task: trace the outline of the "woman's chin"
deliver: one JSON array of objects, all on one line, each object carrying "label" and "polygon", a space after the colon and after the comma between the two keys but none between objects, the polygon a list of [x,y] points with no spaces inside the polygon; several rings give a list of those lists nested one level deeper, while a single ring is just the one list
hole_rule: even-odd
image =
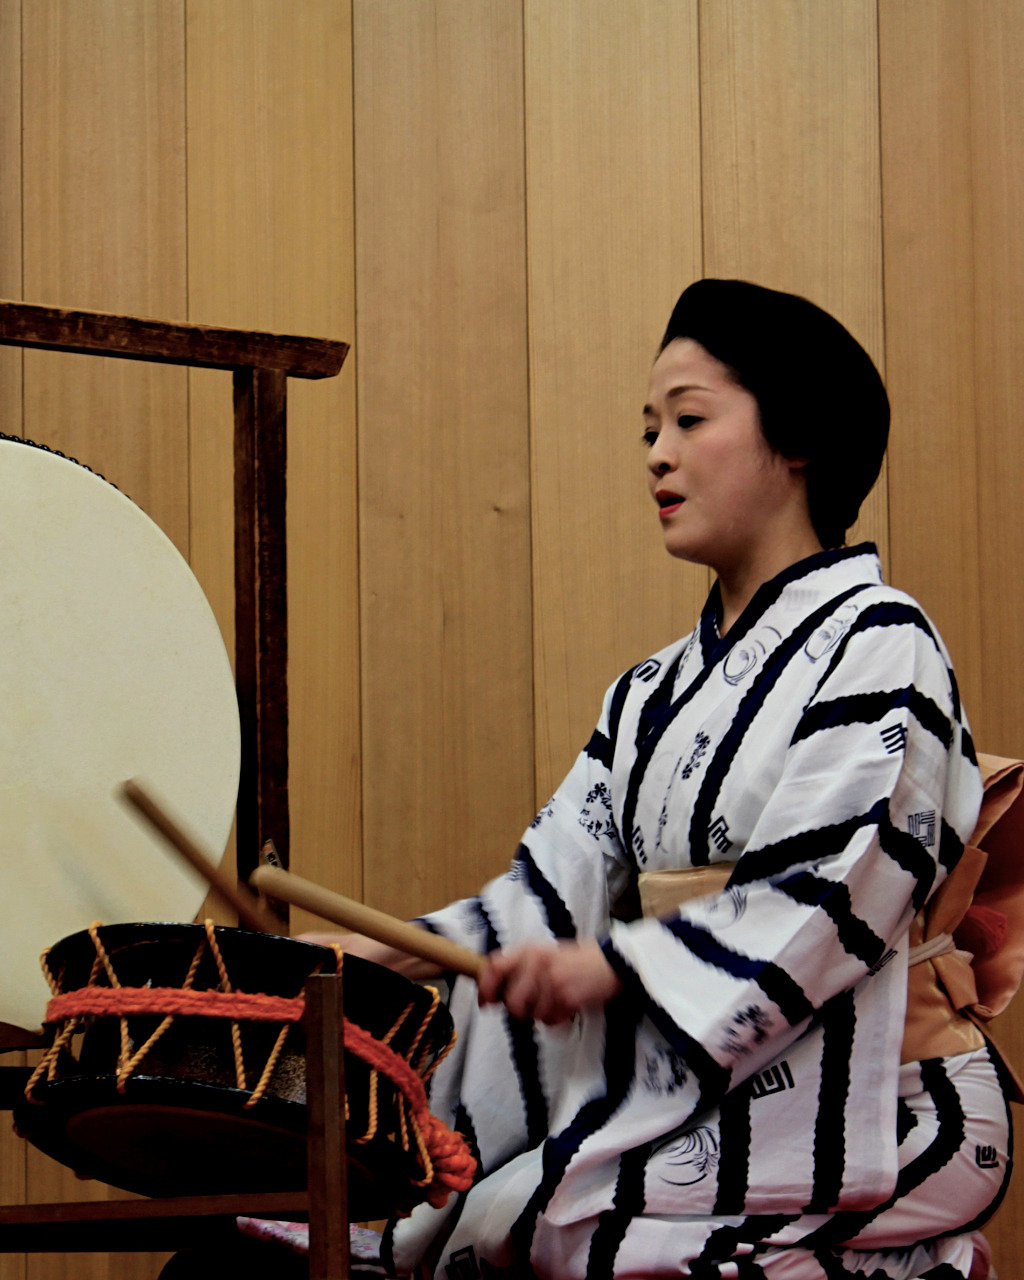
[{"label": "woman's chin", "polygon": [[709,550],[686,543],[676,542],[666,538],[665,543],[665,550],[672,557],[687,563],[708,567],[712,567],[712,561]]},{"label": "woman's chin", "polygon": [[692,532],[682,529],[674,522],[663,527],[663,544],[666,552],[674,558],[695,564],[706,565],[711,563],[712,552],[705,539],[694,536]]}]

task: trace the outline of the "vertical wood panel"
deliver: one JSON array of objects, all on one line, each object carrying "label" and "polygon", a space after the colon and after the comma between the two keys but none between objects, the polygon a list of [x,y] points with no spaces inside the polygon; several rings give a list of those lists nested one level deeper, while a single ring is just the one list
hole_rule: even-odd
[{"label": "vertical wood panel", "polygon": [[604,690],[620,672],[691,628],[707,591],[707,571],[668,560],[662,547],[658,519],[645,487],[641,413],[651,364],[674,301],[683,287],[700,274],[699,114],[696,3],[569,0],[558,4],[526,0],[526,121],[530,310],[531,425],[537,729],[537,801],[545,799],[591,734]]},{"label": "vertical wood panel", "polygon": [[[706,276],[737,277],[806,296],[838,317],[866,348],[884,374],[880,217],[881,209],[878,122],[877,41],[874,0],[846,0],[841,4],[821,4],[814,0],[705,0],[701,8],[701,41],[705,255]],[[848,539],[877,541],[884,562],[888,550],[885,471]]]},{"label": "vertical wood panel", "polygon": [[[23,293],[31,301],[178,318],[185,315],[184,97],[183,12],[181,4],[149,0],[86,0],[74,6],[45,0],[23,7]],[[93,358],[25,352],[24,433],[75,455],[106,475],[147,511],[187,555],[188,537],[186,376],[183,370]],[[118,1276],[119,1280],[156,1275],[162,1260],[157,1255],[119,1255],[115,1264],[106,1254],[30,1256],[26,1272],[30,1280]],[[39,1154],[29,1151],[27,1194],[31,1199],[105,1198],[107,1188],[83,1183]]]},{"label": "vertical wood panel", "polygon": [[[0,0],[0,297],[18,299],[22,293],[21,278],[21,0]],[[0,1112],[0,1204],[25,1203],[26,1173],[26,1144],[13,1133],[10,1114]],[[0,432],[18,435],[22,428],[22,352],[8,348],[0,350]],[[27,1262],[24,1255],[0,1254],[0,1280],[25,1280]],[[24,1063],[24,1054],[5,1054],[0,1061],[12,1065]]]},{"label": "vertical wood panel", "polygon": [[880,61],[884,188],[887,360],[890,394],[896,411],[890,458],[892,575],[894,583],[914,594],[933,618],[951,651],[975,736],[984,750],[992,750],[982,717],[977,455],[974,342],[974,273],[972,229],[969,19],[965,6],[951,0],[926,10],[914,5],[883,3],[880,8]]},{"label": "vertical wood panel", "polygon": [[[13,300],[22,298],[22,221],[21,58],[21,0],[0,0],[0,297]],[[20,436],[22,429],[22,353],[16,349],[0,348],[0,432]]]},{"label": "vertical wood panel", "polygon": [[363,651],[366,900],[405,916],[470,892],[506,865],[532,809],[529,533],[520,5],[516,0],[432,2],[428,0],[357,1],[355,8],[355,89]]},{"label": "vertical wood panel", "polygon": [[[86,0],[74,5],[44,0],[25,7],[23,38],[24,114],[24,296],[30,301],[181,319],[184,315],[184,56],[181,4],[147,0]],[[25,353],[25,431],[28,436],[64,450],[104,474],[150,514],[186,556],[188,552],[186,375],[183,370],[140,363],[33,351]]]},{"label": "vertical wood panel", "polygon": [[[330,0],[307,0],[299,22],[290,0],[188,0],[189,231],[189,319],[352,340],[354,324],[351,128],[351,25],[348,5]],[[299,873],[349,893],[359,888],[359,722],[354,377],[350,363],[336,380],[289,385],[289,650],[292,866]],[[230,380],[197,372],[191,378],[193,517],[196,568],[227,633],[232,603]]]},{"label": "vertical wood panel", "polygon": [[[1024,130],[1024,9],[1012,0],[996,0],[971,12],[971,101],[974,274],[974,364],[976,377],[973,422],[969,414],[954,424],[962,436],[972,424],[977,445],[980,565],[982,694],[976,737],[1001,754],[1024,756],[1024,693],[1014,659],[1020,651],[1024,578],[1024,381],[1020,372],[1024,337],[1024,154],[1020,145]],[[1024,1061],[1024,1011],[1022,1025],[1017,1061]],[[1024,1255],[1024,1227],[1018,1237],[1017,1259]],[[945,524],[945,513],[940,507],[931,523]]]},{"label": "vertical wood panel", "polygon": [[[1012,659],[1019,647],[1020,603],[1024,589],[1024,522],[1021,498],[1024,470],[1020,425],[1024,404],[1017,357],[1024,330],[1024,241],[1020,217],[1024,172],[1019,143],[1024,120],[1019,88],[1024,74],[1024,15],[1017,4],[1000,2],[967,8],[954,2],[935,6],[929,14],[886,0],[880,11],[884,133],[887,313],[891,361],[916,409],[914,429],[901,454],[894,455],[893,561],[932,610],[952,650],[974,736],[982,750],[1024,756],[1024,698]],[[999,1212],[986,1229],[1001,1276],[1016,1276],[1024,1249],[1024,1186],[1017,1175]],[[1024,1059],[1024,1010],[1020,996],[995,1027],[1000,1045],[1018,1067]]]},{"label": "vertical wood panel", "polygon": [[[885,207],[886,322],[890,385],[904,415],[891,460],[893,574],[898,584],[917,594],[935,618],[951,649],[975,739],[983,751],[1024,756],[1024,699],[1010,655],[1018,650],[1024,545],[1021,494],[1024,460],[1020,439],[1022,400],[1017,354],[1024,327],[1024,241],[1019,220],[1024,178],[1019,139],[1024,120],[1019,89],[1024,71],[1024,16],[1013,2],[966,7],[953,0],[927,8],[884,0],[879,11]],[[1024,1189],[1018,1177],[986,1233],[992,1241],[999,1275],[1015,1276],[1024,1247]],[[1001,1045],[1017,1065],[1024,1059],[1024,1011],[1019,998],[995,1027]]]}]

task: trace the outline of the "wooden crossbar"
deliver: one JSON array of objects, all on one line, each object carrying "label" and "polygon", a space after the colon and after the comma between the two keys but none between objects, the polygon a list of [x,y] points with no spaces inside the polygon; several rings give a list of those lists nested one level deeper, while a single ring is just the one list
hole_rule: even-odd
[{"label": "wooden crossbar", "polygon": [[224,369],[255,368],[276,370],[289,376],[316,379],[335,376],[340,370],[350,345],[339,341],[193,324],[164,322],[148,318],[51,307],[0,300],[0,344],[47,349],[198,367]]}]

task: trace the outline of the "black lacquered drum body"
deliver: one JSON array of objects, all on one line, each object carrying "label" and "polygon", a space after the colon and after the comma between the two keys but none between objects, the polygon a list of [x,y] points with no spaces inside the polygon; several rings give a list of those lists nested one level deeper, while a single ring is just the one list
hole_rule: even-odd
[{"label": "black lacquered drum body", "polygon": [[[86,1017],[84,1030],[59,1057],[55,1079],[41,1078],[15,1115],[17,1128],[37,1147],[80,1173],[137,1193],[154,1196],[302,1189],[306,1180],[305,1038],[300,1024],[292,1024],[261,1098],[247,1107],[281,1031],[283,1022],[238,1022],[246,1088],[239,1088],[230,1020],[179,1014],[118,1088],[117,1065],[123,1049],[119,1016]],[[423,1198],[419,1163],[401,1144],[398,1091],[380,1074],[371,1090],[370,1068],[346,1050],[350,1218],[371,1218],[410,1208]],[[432,1009],[432,993],[377,965],[347,955],[342,968],[345,1017],[371,1034],[404,1057],[415,1047],[412,1064],[421,1074],[449,1043],[452,1021],[443,1005]],[[145,923],[102,926],[97,934],[121,988],[183,988],[198,950],[202,952],[190,985],[197,992],[223,989],[216,957],[202,925]],[[332,950],[282,937],[217,926],[213,934],[233,991],[297,997],[310,974],[336,971]],[[62,993],[110,984],[89,931],[68,936],[49,950],[48,966]],[[163,1022],[161,1013],[127,1015],[128,1056],[137,1051]],[[371,1096],[375,1098],[376,1122],[370,1125]]]}]

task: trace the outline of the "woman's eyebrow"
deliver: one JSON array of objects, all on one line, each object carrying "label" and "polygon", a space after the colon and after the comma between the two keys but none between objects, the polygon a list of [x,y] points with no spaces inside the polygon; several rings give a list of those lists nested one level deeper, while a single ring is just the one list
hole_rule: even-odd
[{"label": "woman's eyebrow", "polygon": [[[670,401],[683,395],[689,392],[705,392],[713,394],[712,389],[698,384],[687,384],[671,388],[665,395],[665,400]],[[642,411],[642,415],[648,415],[653,416],[656,412],[650,404],[645,404]]]},{"label": "woman's eyebrow", "polygon": [[666,399],[669,400],[680,396],[689,392],[711,392],[711,388],[698,384],[689,384],[672,387],[666,394]]}]

